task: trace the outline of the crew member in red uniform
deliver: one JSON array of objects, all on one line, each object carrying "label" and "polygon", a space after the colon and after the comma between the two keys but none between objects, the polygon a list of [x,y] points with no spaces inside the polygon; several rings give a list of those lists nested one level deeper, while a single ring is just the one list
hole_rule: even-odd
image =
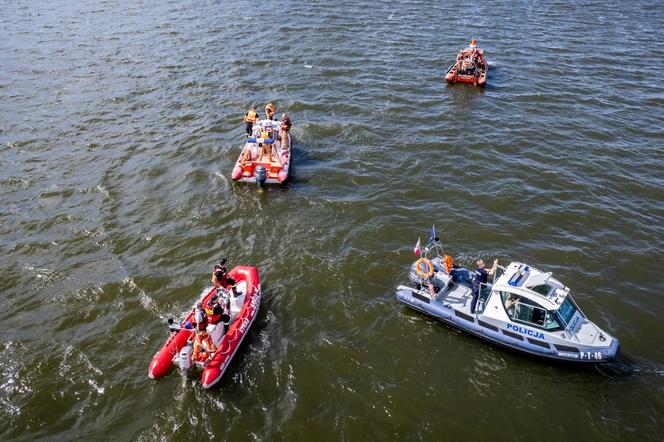
[{"label": "crew member in red uniform", "polygon": [[205,311],[207,318],[208,323],[215,325],[221,322],[222,317],[223,313],[223,309],[218,300],[218,297],[215,293],[208,302],[207,307],[206,305]]}]

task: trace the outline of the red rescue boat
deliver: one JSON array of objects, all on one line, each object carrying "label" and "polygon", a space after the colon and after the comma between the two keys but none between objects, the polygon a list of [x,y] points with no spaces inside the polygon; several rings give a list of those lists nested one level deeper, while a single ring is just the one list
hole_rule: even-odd
[{"label": "red rescue boat", "polygon": [[[260,304],[261,295],[260,282],[256,267],[238,266],[228,272],[228,277],[236,281],[235,291],[231,297],[230,322],[227,332],[223,334],[224,324],[208,325],[208,331],[216,348],[211,358],[202,366],[203,370],[201,377],[203,387],[207,389],[218,383],[222,377],[236,352],[257,316]],[[148,376],[153,379],[161,378],[168,373],[173,363],[179,361],[183,350],[194,337],[194,311],[190,311],[180,324],[171,324],[171,335],[163,347],[156,353],[149,366]],[[200,299],[205,306],[216,292],[214,287]]]},{"label": "red rescue boat", "polygon": [[445,79],[450,83],[468,83],[483,87],[486,85],[488,70],[488,64],[484,57],[483,50],[477,46],[477,40],[473,38],[469,47],[463,49],[458,53],[456,61],[446,72]]}]

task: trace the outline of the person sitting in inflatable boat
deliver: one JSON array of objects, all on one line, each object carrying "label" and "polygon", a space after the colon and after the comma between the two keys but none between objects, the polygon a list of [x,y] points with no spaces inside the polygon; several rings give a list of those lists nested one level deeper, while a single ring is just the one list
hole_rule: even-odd
[{"label": "person sitting in inflatable boat", "polygon": [[205,363],[212,357],[213,353],[217,350],[209,335],[204,329],[203,331],[197,331],[194,339],[193,346],[193,360],[199,363]]}]

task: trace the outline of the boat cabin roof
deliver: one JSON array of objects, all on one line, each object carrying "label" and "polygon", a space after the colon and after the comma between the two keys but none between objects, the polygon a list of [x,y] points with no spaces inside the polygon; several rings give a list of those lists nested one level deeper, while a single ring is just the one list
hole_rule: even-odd
[{"label": "boat cabin roof", "polygon": [[569,288],[553,277],[551,272],[543,272],[535,268],[522,263],[512,262],[494,284],[493,289],[497,291],[503,291],[527,298],[548,310],[557,310],[565,298],[569,293]]}]

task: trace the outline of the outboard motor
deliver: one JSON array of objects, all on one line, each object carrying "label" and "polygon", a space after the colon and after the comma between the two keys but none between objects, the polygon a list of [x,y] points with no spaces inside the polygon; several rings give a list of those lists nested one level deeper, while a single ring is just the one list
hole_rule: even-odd
[{"label": "outboard motor", "polygon": [[266,181],[267,177],[267,172],[265,167],[261,165],[257,165],[254,171],[256,179],[257,186],[261,188],[262,188]]},{"label": "outboard motor", "polygon": [[183,347],[180,352],[178,357],[178,361],[181,373],[183,376],[187,376],[191,368],[192,364],[192,359],[193,349],[191,341],[188,341],[186,346]]}]

